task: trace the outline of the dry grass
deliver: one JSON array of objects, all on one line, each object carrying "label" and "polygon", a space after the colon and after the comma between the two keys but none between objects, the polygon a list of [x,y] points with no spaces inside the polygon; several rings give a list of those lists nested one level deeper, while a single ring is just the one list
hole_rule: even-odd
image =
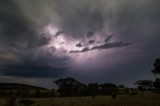
[{"label": "dry grass", "polygon": [[[39,98],[31,99],[31,100],[35,101],[35,104],[30,106],[160,106],[160,94],[143,94],[145,95],[141,95],[125,96],[118,96],[117,98],[113,99],[112,97],[108,96],[99,96],[94,98],[90,97],[72,97],[56,98]],[[4,106],[5,102],[6,101],[1,99],[0,102],[0,106]],[[19,100],[18,98],[17,101]],[[19,106],[21,105],[16,105]]]}]

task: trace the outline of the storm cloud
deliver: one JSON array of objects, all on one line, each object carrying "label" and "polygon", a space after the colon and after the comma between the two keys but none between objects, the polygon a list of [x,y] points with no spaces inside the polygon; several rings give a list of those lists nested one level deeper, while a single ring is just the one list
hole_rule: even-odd
[{"label": "storm cloud", "polygon": [[[159,42],[160,40],[160,7],[159,9],[160,1],[158,0],[135,0],[137,1],[129,0],[33,0],[1,0],[0,3],[0,76],[13,76],[38,78],[59,77],[70,75],[76,76],[80,79],[86,77],[86,82],[89,75],[94,77],[89,80],[94,80],[95,76],[98,78],[102,78],[103,82],[107,80],[112,81],[109,77],[110,75],[116,76],[117,80],[122,79],[121,81],[135,79],[137,73],[142,69],[141,76],[145,76],[146,70],[144,72],[142,67],[148,66],[148,71],[150,67],[149,65],[153,58],[160,56]],[[88,74],[82,70],[85,66],[80,67],[79,63],[85,63],[86,69],[90,69],[87,67],[97,66],[94,70],[105,70],[105,71],[95,71]],[[127,77],[127,74],[125,74],[126,79],[122,76],[117,76],[119,75],[115,72],[120,69],[120,73],[134,73],[133,76]],[[70,67],[77,62],[79,64],[74,66],[80,71],[75,71]],[[134,65],[137,65],[137,68],[133,69]],[[143,63],[140,67],[139,62]],[[106,70],[112,70],[112,72],[108,71],[106,72]],[[91,63],[87,61],[92,60]],[[115,68],[116,65],[119,68]],[[104,76],[108,76],[108,79]],[[127,66],[128,72],[126,69]]]}]

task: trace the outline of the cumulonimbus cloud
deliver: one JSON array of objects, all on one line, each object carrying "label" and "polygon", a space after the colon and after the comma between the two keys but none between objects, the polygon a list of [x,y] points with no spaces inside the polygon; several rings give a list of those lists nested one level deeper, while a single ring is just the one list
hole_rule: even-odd
[{"label": "cumulonimbus cloud", "polygon": [[[64,55],[60,57],[58,56],[62,54],[54,54],[57,49],[53,45],[47,48],[45,46],[51,43],[52,36],[42,33],[43,28],[49,24],[52,24],[60,30],[54,36],[58,36],[63,33],[66,37],[73,38],[81,43],[77,43],[76,47],[81,47],[83,50],[71,50],[70,53],[77,53],[90,51],[97,50],[117,48],[126,47],[132,44],[125,42],[133,42],[138,44],[143,43],[147,44],[146,48],[151,44],[150,48],[155,48],[159,43],[159,29],[160,24],[159,17],[159,8],[160,0],[135,0],[137,1],[129,0],[33,0],[1,0],[0,3],[0,69],[1,73],[5,75],[24,76],[24,73],[29,73],[25,76],[38,76],[42,77],[42,73],[45,75],[41,69],[48,70],[46,73],[47,78],[49,72],[58,76],[58,75],[65,73],[66,69],[68,68],[66,64],[71,59]],[[65,70],[65,71],[59,71],[63,73],[57,74],[57,70]],[[88,42],[84,46],[81,42],[85,41]],[[91,45],[94,44],[90,49],[87,45]],[[42,72],[39,76],[38,70]],[[95,43],[100,40],[99,44],[95,44]],[[113,41],[109,42],[112,37]],[[56,65],[61,67],[55,68]],[[112,33],[113,33],[115,38],[113,38]],[[36,75],[33,73],[35,71]]]}]

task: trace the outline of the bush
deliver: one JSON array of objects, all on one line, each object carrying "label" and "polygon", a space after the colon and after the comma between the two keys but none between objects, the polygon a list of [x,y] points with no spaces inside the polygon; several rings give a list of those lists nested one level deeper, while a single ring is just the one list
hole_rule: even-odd
[{"label": "bush", "polygon": [[16,98],[12,96],[6,99],[6,105],[4,106],[16,106]]},{"label": "bush", "polygon": [[23,100],[19,100],[19,102],[20,106],[24,105],[28,106],[34,104],[35,102],[35,101],[28,99],[21,99]]},{"label": "bush", "polygon": [[135,91],[133,91],[133,93],[132,91],[130,95],[137,95],[139,93]]},{"label": "bush", "polygon": [[118,96],[116,95],[118,94],[114,93],[110,95],[112,96],[112,98],[114,99]]}]

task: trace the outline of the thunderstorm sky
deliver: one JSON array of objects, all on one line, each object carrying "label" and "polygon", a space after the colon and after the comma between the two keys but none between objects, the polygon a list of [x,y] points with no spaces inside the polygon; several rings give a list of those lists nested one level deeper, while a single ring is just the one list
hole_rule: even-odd
[{"label": "thunderstorm sky", "polygon": [[0,82],[15,82],[36,85],[49,88],[55,86],[52,82],[56,79],[69,76],[77,79],[85,83],[93,82],[97,82],[101,83],[105,82],[109,82],[131,86],[134,81],[138,79],[149,79],[154,77],[151,74],[152,64],[156,57],[160,57],[160,4],[160,0],[0,0]]}]

